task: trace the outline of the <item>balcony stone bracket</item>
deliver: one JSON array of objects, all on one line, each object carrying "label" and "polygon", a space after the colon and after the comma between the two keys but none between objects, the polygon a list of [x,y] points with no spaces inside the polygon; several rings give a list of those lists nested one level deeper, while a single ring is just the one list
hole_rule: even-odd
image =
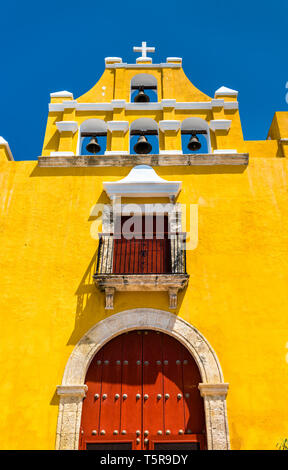
[{"label": "balcony stone bracket", "polygon": [[96,274],[93,276],[95,284],[99,290],[105,293],[105,309],[110,310],[114,309],[114,296],[116,291],[122,292],[149,291],[166,291],[169,296],[169,309],[177,309],[177,302],[178,292],[187,286],[189,278],[189,274]]}]

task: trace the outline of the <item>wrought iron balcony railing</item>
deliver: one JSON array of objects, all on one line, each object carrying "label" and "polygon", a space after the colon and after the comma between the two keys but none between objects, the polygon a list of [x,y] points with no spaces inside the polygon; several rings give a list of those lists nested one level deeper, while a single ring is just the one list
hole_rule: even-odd
[{"label": "wrought iron balcony railing", "polygon": [[127,275],[164,274],[186,274],[186,251],[185,249],[186,237],[185,233],[170,232],[149,238],[148,234],[142,235],[133,234],[133,238],[129,239],[108,233],[103,233],[99,235],[99,244],[97,266],[95,275],[119,275],[123,274]]}]

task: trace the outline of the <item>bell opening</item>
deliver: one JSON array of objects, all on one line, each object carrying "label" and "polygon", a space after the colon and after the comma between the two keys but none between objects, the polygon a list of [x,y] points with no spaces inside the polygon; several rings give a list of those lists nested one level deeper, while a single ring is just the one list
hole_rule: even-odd
[{"label": "bell opening", "polygon": [[96,154],[100,152],[101,148],[101,147],[98,142],[96,137],[91,137],[90,141],[87,145],[86,148],[87,152],[91,153],[92,154]]},{"label": "bell opening", "polygon": [[134,150],[137,154],[148,154],[150,153],[152,149],[152,145],[148,142],[147,138],[143,135],[144,136],[139,136],[137,143],[133,146]]},{"label": "bell opening", "polygon": [[139,87],[139,91],[137,95],[135,96],[134,101],[136,103],[145,103],[150,102],[150,99],[148,95],[146,93],[145,95],[144,89],[143,87]]},{"label": "bell opening", "polygon": [[196,134],[192,134],[187,146],[190,151],[196,151],[200,149],[201,148],[201,144]]}]

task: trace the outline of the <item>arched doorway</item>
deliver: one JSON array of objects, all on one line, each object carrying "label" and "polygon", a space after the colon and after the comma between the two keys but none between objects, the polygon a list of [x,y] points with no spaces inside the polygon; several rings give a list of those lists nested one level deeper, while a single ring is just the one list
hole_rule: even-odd
[{"label": "arched doorway", "polygon": [[219,361],[215,352],[205,337],[192,325],[183,319],[167,311],[147,308],[137,308],[116,313],[98,322],[89,330],[85,334],[74,347],[66,364],[61,385],[57,385],[57,393],[59,397],[59,406],[56,436],[56,450],[75,450],[79,448],[80,427],[82,412],[82,407],[88,388],[84,382],[91,362],[104,345],[116,337],[123,333],[140,329],[160,331],[178,340],[188,351],[194,359],[200,372],[202,382],[199,386],[200,393],[204,400],[207,448],[213,450],[226,450],[230,448],[226,401],[229,384],[225,382]]},{"label": "arched doorway", "polygon": [[120,449],[152,450],[163,449],[177,449],[196,450],[206,448],[204,403],[198,388],[201,378],[198,368],[193,358],[180,342],[168,335],[151,330],[136,330],[118,336],[106,344],[94,357],[87,372],[85,383],[88,388],[83,404],[80,431],[79,448],[105,450]]}]

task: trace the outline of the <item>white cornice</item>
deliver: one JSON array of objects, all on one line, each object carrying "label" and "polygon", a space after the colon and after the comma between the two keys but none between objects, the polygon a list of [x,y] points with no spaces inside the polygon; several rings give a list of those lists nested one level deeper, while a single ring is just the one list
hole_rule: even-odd
[{"label": "white cornice", "polygon": [[209,383],[199,383],[198,387],[200,391],[200,393],[202,397],[209,396],[221,396],[226,397],[228,391],[229,385],[229,383],[215,383],[217,384]]},{"label": "white cornice", "polygon": [[86,384],[81,384],[79,385],[58,385],[57,388],[57,394],[61,396],[71,396],[85,397],[88,387]]},{"label": "white cornice", "polygon": [[113,108],[113,109],[118,108],[125,108],[126,102],[126,100],[116,99],[112,100],[111,99],[111,104]]},{"label": "white cornice", "polygon": [[0,146],[4,146],[6,149],[8,155],[8,159],[12,161],[14,160],[9,144],[1,135],[0,137]]},{"label": "white cornice", "polygon": [[103,182],[104,189],[108,195],[112,200],[118,197],[167,197],[174,201],[181,188],[182,183],[179,181],[167,181],[157,175],[155,171],[151,166],[145,165],[136,165],[126,177],[119,181],[113,182]]},{"label": "white cornice", "polygon": [[148,57],[140,57],[136,59],[136,63],[139,64],[147,63],[152,64],[152,58]]},{"label": "white cornice", "polygon": [[230,129],[231,125],[231,120],[228,120],[220,119],[218,120],[211,120],[210,123],[210,129],[215,132],[215,131],[219,130],[223,130],[227,131]]},{"label": "white cornice", "polygon": [[118,63],[116,64],[122,63],[122,58],[116,57],[106,57],[105,60],[106,67],[109,64],[113,64],[116,63],[114,64]]},{"label": "white cornice", "polygon": [[221,154],[221,155],[225,154],[229,154],[229,155],[233,154],[237,154],[237,150],[235,149],[218,149],[213,151],[213,154]]},{"label": "white cornice", "polygon": [[114,131],[118,131],[127,132],[129,128],[129,122],[127,121],[108,121],[107,124],[107,129],[112,132]]},{"label": "white cornice", "polygon": [[224,86],[221,87],[215,91],[215,96],[238,96],[238,91],[228,88]]},{"label": "white cornice", "polygon": [[[127,110],[139,111],[148,110],[161,110],[168,107],[173,107],[178,110],[182,109],[189,110],[201,110],[205,109],[212,110],[213,107],[219,107],[223,106],[223,100],[212,99],[211,101],[203,102],[177,102],[176,100],[168,99],[160,102],[138,103],[131,103],[124,100],[112,100],[111,103],[79,103],[75,100],[71,101],[71,105],[66,101],[62,103],[49,103],[49,112],[63,112],[66,107],[75,107],[76,111],[113,111],[114,108],[119,108],[123,107]],[[224,109],[238,109],[238,101],[224,101]]]},{"label": "white cornice", "polygon": [[53,98],[61,98],[61,97],[65,98],[69,97],[73,99],[73,93],[69,92],[65,90],[62,91],[50,93],[50,97]]},{"label": "white cornice", "polygon": [[63,100],[62,104],[63,104],[64,109],[71,108],[76,108],[77,104],[77,100]]},{"label": "white cornice", "polygon": [[162,99],[161,102],[162,108],[175,108],[176,104],[176,99]]},{"label": "white cornice", "polygon": [[181,125],[181,121],[177,120],[161,120],[163,121],[159,121],[159,127],[161,131],[165,132],[170,130],[177,131],[180,129]]},{"label": "white cornice", "polygon": [[128,68],[126,69],[134,68],[139,69],[144,68],[142,69],[151,68],[181,68],[182,64],[179,62],[180,63],[176,63],[170,62],[172,63],[162,63],[158,64],[142,63],[129,64],[125,63],[115,63],[107,64],[106,62],[106,68]]},{"label": "white cornice", "polygon": [[74,152],[70,151],[53,151],[51,152],[50,153],[50,157],[54,157],[69,156],[73,156],[75,155]]},{"label": "white cornice", "polygon": [[167,57],[166,59],[166,63],[173,63],[182,64],[182,58],[176,57]]},{"label": "white cornice", "polygon": [[78,129],[78,123],[75,121],[60,121],[55,123],[59,132],[73,132],[73,135]]},{"label": "white cornice", "polygon": [[183,155],[183,151],[181,150],[160,150],[159,153],[161,155]]}]

